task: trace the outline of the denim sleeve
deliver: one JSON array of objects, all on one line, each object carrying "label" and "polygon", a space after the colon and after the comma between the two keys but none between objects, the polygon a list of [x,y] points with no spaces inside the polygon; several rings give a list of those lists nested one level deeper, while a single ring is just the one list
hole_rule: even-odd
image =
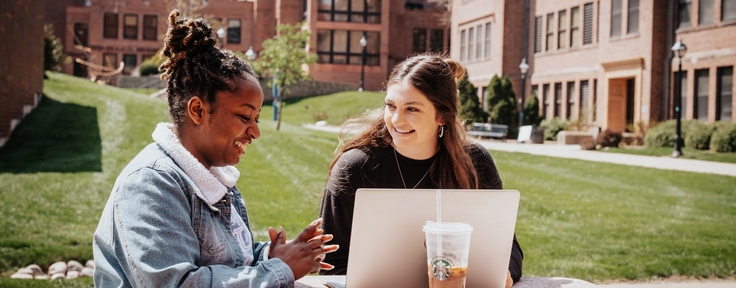
[{"label": "denim sleeve", "polygon": [[114,198],[112,219],[107,225],[112,225],[114,256],[106,257],[106,261],[114,257],[118,271],[122,270],[127,280],[121,280],[135,287],[293,287],[295,279],[291,270],[281,259],[271,259],[259,262],[256,266],[236,267],[221,265],[198,266],[200,242],[192,226],[191,209],[187,193],[183,191],[183,180],[181,175],[171,171],[162,171],[150,168],[142,168],[128,175],[114,192]]}]

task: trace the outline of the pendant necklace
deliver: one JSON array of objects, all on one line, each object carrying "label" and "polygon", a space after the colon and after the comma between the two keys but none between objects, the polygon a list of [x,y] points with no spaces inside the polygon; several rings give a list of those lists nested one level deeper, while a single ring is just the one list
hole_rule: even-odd
[{"label": "pendant necklace", "polygon": [[[394,149],[394,154],[396,162],[400,175],[403,185],[405,189],[408,189],[403,176],[396,152],[395,147]],[[423,180],[428,174],[429,170],[431,170],[431,166],[427,171],[412,189],[415,189]]]}]

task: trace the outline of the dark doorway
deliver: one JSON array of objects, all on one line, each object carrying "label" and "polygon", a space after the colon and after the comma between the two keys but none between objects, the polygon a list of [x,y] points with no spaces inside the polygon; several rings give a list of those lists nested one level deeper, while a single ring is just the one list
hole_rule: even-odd
[{"label": "dark doorway", "polygon": [[626,132],[635,132],[631,131],[634,126],[634,110],[635,106],[634,102],[635,96],[635,78],[630,78],[626,80]]}]

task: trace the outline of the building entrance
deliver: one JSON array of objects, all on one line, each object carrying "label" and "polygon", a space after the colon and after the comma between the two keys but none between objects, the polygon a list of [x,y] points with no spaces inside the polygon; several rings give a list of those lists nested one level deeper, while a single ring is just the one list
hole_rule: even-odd
[{"label": "building entrance", "polygon": [[623,132],[627,131],[627,125],[633,128],[634,120],[634,104],[635,78],[622,78],[610,79],[608,85],[609,96],[608,96],[607,127],[613,131]]}]

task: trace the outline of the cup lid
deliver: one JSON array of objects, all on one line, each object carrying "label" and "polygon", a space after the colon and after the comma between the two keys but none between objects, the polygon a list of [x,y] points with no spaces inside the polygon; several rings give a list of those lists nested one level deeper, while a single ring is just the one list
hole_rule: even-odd
[{"label": "cup lid", "polygon": [[460,234],[471,233],[473,230],[472,226],[466,223],[452,222],[439,222],[427,221],[423,229],[424,232],[438,233],[447,234]]}]

